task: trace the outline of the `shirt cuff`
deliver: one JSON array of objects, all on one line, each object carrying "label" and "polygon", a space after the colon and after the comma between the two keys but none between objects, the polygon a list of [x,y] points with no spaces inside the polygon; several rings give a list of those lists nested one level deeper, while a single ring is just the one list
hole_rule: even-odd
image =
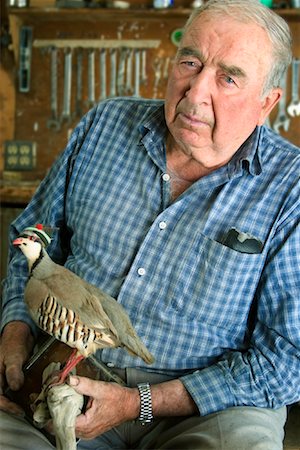
[{"label": "shirt cuff", "polygon": [[193,372],[180,378],[180,379],[198,407],[201,416],[214,413],[236,405],[235,397],[233,396],[229,387],[226,381],[226,375],[222,367],[217,365],[213,365],[207,368]]}]

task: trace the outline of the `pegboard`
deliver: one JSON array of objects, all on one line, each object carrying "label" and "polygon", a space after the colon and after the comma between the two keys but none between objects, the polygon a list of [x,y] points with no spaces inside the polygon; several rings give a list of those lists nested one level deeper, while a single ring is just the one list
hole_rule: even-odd
[{"label": "pegboard", "polygon": [[[175,8],[167,10],[137,9],[124,11],[105,9],[66,10],[30,8],[26,10],[11,12],[10,18],[16,69],[14,75],[16,97],[15,104],[15,128],[14,139],[35,142],[36,154],[36,165],[35,170],[18,173],[18,180],[29,181],[42,179],[56,157],[64,148],[72,130],[82,115],[103,98],[121,95],[137,95],[147,98],[163,98],[169,71],[177,49],[173,39],[174,31],[181,29],[191,11],[184,8]],[[32,44],[29,87],[28,92],[20,92],[18,68],[22,57],[20,50],[20,31],[26,27],[31,30]],[[283,14],[290,24],[294,40],[294,56],[300,59],[300,12],[285,10]],[[296,144],[300,145],[300,118],[291,118],[288,131],[280,130],[281,134]],[[50,95],[53,90],[53,67],[55,67],[57,96],[56,114],[53,114],[53,102]],[[289,71],[287,82],[287,102],[291,101],[291,71]],[[66,67],[71,68],[70,85],[66,87]],[[276,119],[277,109],[271,114],[271,123]],[[66,101],[66,90],[69,90],[69,101]],[[102,84],[105,77],[105,88]]]},{"label": "pegboard", "polygon": [[[86,112],[97,102],[109,97],[131,95],[149,98],[163,98],[169,71],[177,48],[171,39],[172,33],[182,27],[188,15],[183,9],[179,14],[168,14],[164,11],[140,12],[103,10],[83,11],[60,10],[50,14],[39,11],[11,15],[11,27],[14,32],[14,46],[16,58],[16,64],[20,66],[22,59],[20,30],[29,29],[32,33],[32,47],[30,65],[30,86],[27,92],[20,92],[20,79],[16,72],[16,97],[15,138],[35,142],[37,153],[35,170],[22,174],[23,179],[32,179],[41,178],[53,162],[54,158],[64,147],[71,131],[82,115]],[[54,74],[57,93],[52,99]],[[53,109],[53,101],[54,97],[58,107]],[[103,86],[103,77],[106,81]]]}]

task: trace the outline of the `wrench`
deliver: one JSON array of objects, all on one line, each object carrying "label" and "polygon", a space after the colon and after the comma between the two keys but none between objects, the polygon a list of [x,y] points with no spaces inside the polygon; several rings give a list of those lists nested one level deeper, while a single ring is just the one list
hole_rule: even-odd
[{"label": "wrench", "polygon": [[100,50],[100,60],[99,58],[100,64],[100,94],[99,101],[104,100],[106,97],[106,48],[105,50],[104,48]]},{"label": "wrench", "polygon": [[95,51],[94,49],[90,49],[88,53],[88,107],[91,108],[95,105],[96,101],[95,100]]},{"label": "wrench", "polygon": [[116,87],[117,69],[117,60],[116,49],[110,49],[110,97],[115,97],[116,95]]},{"label": "wrench", "polygon": [[287,73],[283,78],[281,86],[283,90],[283,93],[281,98],[279,101],[278,109],[278,113],[273,125],[273,130],[274,128],[275,132],[279,133],[279,129],[282,127],[287,133],[289,127],[290,121],[289,117],[287,116],[285,108],[286,108],[286,99]]},{"label": "wrench", "polygon": [[51,117],[47,121],[47,128],[56,130],[60,130],[60,123],[58,119],[58,115],[57,94],[57,47],[50,47],[51,61],[51,70],[50,68],[51,76]]},{"label": "wrench", "polygon": [[146,67],[147,66],[146,62],[147,54],[147,50],[145,49],[143,49],[141,53],[142,53],[142,66],[141,83],[143,85],[147,85],[147,80],[148,80],[147,76],[147,72]]},{"label": "wrench", "polygon": [[156,57],[153,63],[154,75],[154,81],[153,94],[153,98],[156,98],[158,93],[158,87],[161,80],[162,72],[162,59],[158,57]]},{"label": "wrench", "polygon": [[75,112],[77,117],[81,117],[82,115],[82,109],[81,105],[82,97],[82,79],[83,59],[83,54],[82,49],[79,48],[77,52],[77,63],[76,84],[76,101]]},{"label": "wrench", "polygon": [[125,72],[125,65],[126,61],[127,51],[124,47],[120,51],[119,63],[117,79],[117,87],[118,95],[123,96],[125,93],[125,86],[124,82]]},{"label": "wrench", "polygon": [[292,98],[290,103],[287,109],[288,114],[292,117],[299,116],[300,114],[300,110],[299,89],[299,75],[300,59],[294,58],[292,64]]},{"label": "wrench", "polygon": [[132,49],[128,49],[128,51],[126,63],[126,78],[125,91],[126,95],[132,95],[133,91],[132,84],[132,77],[133,57],[133,51]]},{"label": "wrench", "polygon": [[133,95],[136,97],[139,97],[140,95],[140,67],[141,55],[140,50],[136,50],[135,53],[135,72],[134,87],[134,91]]},{"label": "wrench", "polygon": [[68,123],[72,122],[71,121],[71,95],[72,73],[72,54],[71,50],[67,49],[65,53],[64,62],[64,84],[63,105],[63,109],[61,117],[61,123],[65,121]]}]

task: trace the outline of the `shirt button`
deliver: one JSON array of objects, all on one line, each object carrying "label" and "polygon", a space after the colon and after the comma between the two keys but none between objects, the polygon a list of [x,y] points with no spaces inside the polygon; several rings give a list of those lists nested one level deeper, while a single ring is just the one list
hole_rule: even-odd
[{"label": "shirt button", "polygon": [[138,275],[143,276],[144,276],[146,272],[144,268],[142,267],[141,267],[137,270],[138,274]]},{"label": "shirt button", "polygon": [[107,366],[110,368],[111,368],[115,367],[114,363],[110,362],[107,362]]},{"label": "shirt button", "polygon": [[162,179],[167,182],[168,181],[170,180],[170,175],[168,173],[164,173],[162,176]]},{"label": "shirt button", "polygon": [[165,229],[167,225],[165,221],[161,221],[159,224],[159,228],[162,230],[164,230]]}]

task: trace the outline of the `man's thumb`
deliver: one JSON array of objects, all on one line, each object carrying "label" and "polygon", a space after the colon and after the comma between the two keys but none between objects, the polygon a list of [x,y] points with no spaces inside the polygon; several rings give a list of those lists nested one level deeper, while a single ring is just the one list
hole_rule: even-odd
[{"label": "man's thumb", "polygon": [[95,390],[92,385],[95,381],[85,377],[81,377],[72,375],[68,378],[67,384],[68,382],[69,386],[73,387],[77,393],[86,395],[88,396],[93,394]]}]

